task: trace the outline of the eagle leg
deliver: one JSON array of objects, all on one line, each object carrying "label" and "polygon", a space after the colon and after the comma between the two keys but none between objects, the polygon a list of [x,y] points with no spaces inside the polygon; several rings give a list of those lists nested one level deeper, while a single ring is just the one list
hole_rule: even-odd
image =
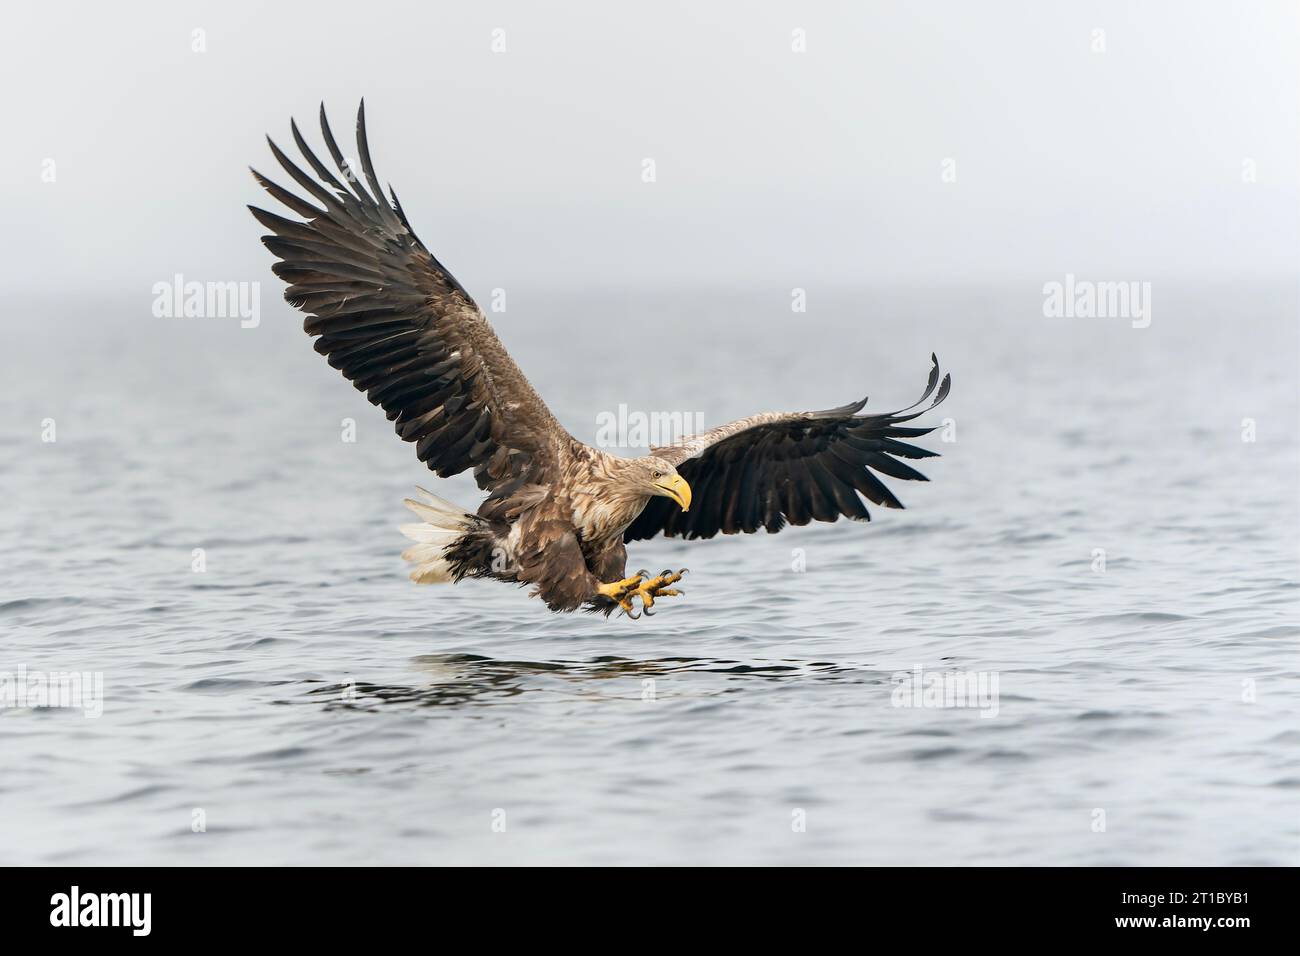
[{"label": "eagle leg", "polygon": [[617,603],[628,616],[635,619],[641,616],[635,612],[630,598],[632,594],[636,593],[646,573],[642,572],[619,581],[599,584],[597,589],[597,593]]},{"label": "eagle leg", "polygon": [[675,573],[670,569],[666,569],[656,576],[641,583],[632,593],[640,597],[642,602],[643,612],[646,616],[653,616],[652,608],[656,599],[662,597],[681,596],[683,592],[670,586],[680,580],[689,569],[684,568]]}]

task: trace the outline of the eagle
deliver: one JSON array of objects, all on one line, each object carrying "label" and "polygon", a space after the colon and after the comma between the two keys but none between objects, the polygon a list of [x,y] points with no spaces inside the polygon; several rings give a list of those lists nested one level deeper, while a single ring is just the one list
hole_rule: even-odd
[{"label": "eagle", "polygon": [[916,403],[898,412],[860,415],[867,399],[821,411],[761,413],[690,436],[636,458],[620,457],[586,445],[564,429],[508,353],[468,292],[416,236],[391,185],[386,197],[371,160],[362,99],[355,124],[359,172],[338,147],[321,104],[320,131],[334,170],[320,160],[291,119],[291,135],[309,170],[301,168],[268,137],[270,152],[303,193],[294,193],[252,169],[258,183],[301,221],[249,205],[252,214],[270,233],[261,239],[277,260],[272,271],[287,284],[285,299],[302,312],[316,351],[383,411],[431,472],[445,478],[470,470],[486,498],[473,514],[422,489],[405,503],[421,521],[400,528],[414,543],[403,553],[418,584],[487,577],[527,587],[553,611],[589,610],[649,616],[657,599],[682,595],[676,585],[687,570],[628,573],[626,543],[662,535],[695,539],[839,519],[870,520],[864,500],[892,509],[903,506],[880,479],[928,480],[906,461],[937,456],[907,441],[934,430],[907,424],[945,399],[952,383],[933,354],[925,391]]}]

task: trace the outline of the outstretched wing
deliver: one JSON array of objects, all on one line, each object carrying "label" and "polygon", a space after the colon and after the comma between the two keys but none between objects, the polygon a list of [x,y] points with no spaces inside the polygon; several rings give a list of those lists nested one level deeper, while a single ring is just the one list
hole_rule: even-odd
[{"label": "outstretched wing", "polygon": [[[903,426],[943,401],[950,389],[950,377],[945,375],[940,385],[938,360],[935,356],[925,392],[916,404],[899,412],[876,415],[857,415],[867,400],[820,412],[763,413],[718,427],[669,446],[652,449],[653,454],[671,461],[692,487],[692,510],[683,513],[671,499],[655,496],[623,535],[627,542],[660,534],[706,539],[719,533],[755,532],[760,526],[774,534],[787,524],[804,525],[813,519],[834,522],[842,515],[857,520],[869,520],[869,514],[859,495],[884,507],[903,507],[874,472],[898,479],[928,480],[900,458],[915,459],[938,456],[899,439],[920,437],[934,429]],[[919,411],[911,411],[933,395],[933,402]]]},{"label": "outstretched wing", "polygon": [[253,215],[273,233],[262,241],[279,258],[272,270],[288,284],[285,299],[309,316],[303,325],[320,353],[375,404],[382,406],[402,439],[416,444],[417,456],[441,477],[451,476],[472,467],[479,486],[502,498],[526,482],[537,483],[556,463],[556,457],[571,440],[505,350],[477,304],[414,234],[393,191],[391,206],[385,197],[368,152],[363,100],[357,115],[357,146],[361,170],[370,191],[361,184],[335,142],[321,104],[320,123],[325,145],[341,176],[337,177],[309,148],[294,122],[290,125],[297,147],[320,181],[299,168],[268,137],[269,146],[281,166],[316,203],[308,202],[252,170],[259,183],[276,199],[308,221],[300,223],[250,205]]}]

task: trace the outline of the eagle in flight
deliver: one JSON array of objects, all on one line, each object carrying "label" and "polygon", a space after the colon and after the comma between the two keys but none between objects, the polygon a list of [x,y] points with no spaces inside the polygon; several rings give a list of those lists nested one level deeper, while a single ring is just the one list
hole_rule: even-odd
[{"label": "eagle in flight", "polygon": [[866,399],[823,411],[763,413],[720,426],[628,460],[580,443],[559,423],[507,352],[471,296],[415,235],[394,191],[385,198],[368,149],[363,100],[357,115],[358,176],[337,145],[321,105],[320,128],[336,174],[311,150],[294,122],[290,129],[310,174],[267,139],[277,161],[309,198],[301,197],[252,170],[259,184],[304,222],[250,206],[253,216],[272,233],[261,240],[277,258],[272,271],[287,283],[286,301],[308,315],[304,327],[321,355],[388,415],[401,439],[415,443],[418,458],[442,478],[470,469],[487,498],[473,515],[425,491],[405,503],[422,521],[400,528],[415,543],[403,553],[417,584],[487,577],[529,587],[554,611],[620,609],[632,618],[649,613],[657,599],[682,593],[673,587],[686,571],[626,574],[626,543],[662,534],[694,539],[825,521],[870,519],[862,498],[891,509],[903,507],[876,474],[906,480],[927,480],[904,460],[936,456],[905,441],[934,430],[904,424],[943,401],[951,387],[935,356],[921,400],[901,412],[861,415]]}]

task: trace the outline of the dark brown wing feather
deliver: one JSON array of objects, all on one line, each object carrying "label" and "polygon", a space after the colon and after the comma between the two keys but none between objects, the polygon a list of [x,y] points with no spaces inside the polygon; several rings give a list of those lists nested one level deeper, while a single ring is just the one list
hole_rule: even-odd
[{"label": "dark brown wing feather", "polygon": [[[725,425],[651,452],[672,462],[692,487],[693,499],[691,511],[683,513],[672,500],[655,496],[623,535],[626,542],[658,535],[709,538],[719,533],[752,533],[762,527],[771,533],[788,524],[802,525],[814,520],[835,522],[841,515],[860,521],[871,518],[861,498],[885,507],[903,507],[874,472],[896,479],[925,481],[926,477],[899,459],[934,458],[937,454],[899,440],[922,436],[934,430],[903,425],[944,401],[952,383],[946,374],[940,384],[938,360],[935,356],[925,392],[911,408],[883,415],[857,415],[867,400],[820,412],[764,413]],[[921,411],[910,411],[933,396],[933,401]]]},{"label": "dark brown wing feather", "polygon": [[317,338],[314,348],[387,413],[401,439],[415,443],[418,457],[443,478],[473,467],[479,486],[503,498],[527,482],[538,484],[557,471],[557,458],[572,442],[503,347],[485,317],[466,291],[416,237],[393,191],[391,205],[385,198],[369,154],[363,102],[357,114],[357,150],[368,192],[341,154],[321,106],[320,125],[327,149],[340,175],[336,176],[309,148],[294,122],[290,125],[294,141],[316,178],[301,169],[271,141],[271,151],[288,174],[315,202],[307,201],[252,171],[271,195],[307,221],[300,223],[250,205],[253,215],[273,233],[262,240],[278,258],[272,270],[287,283],[286,300],[309,315],[303,328]]}]

